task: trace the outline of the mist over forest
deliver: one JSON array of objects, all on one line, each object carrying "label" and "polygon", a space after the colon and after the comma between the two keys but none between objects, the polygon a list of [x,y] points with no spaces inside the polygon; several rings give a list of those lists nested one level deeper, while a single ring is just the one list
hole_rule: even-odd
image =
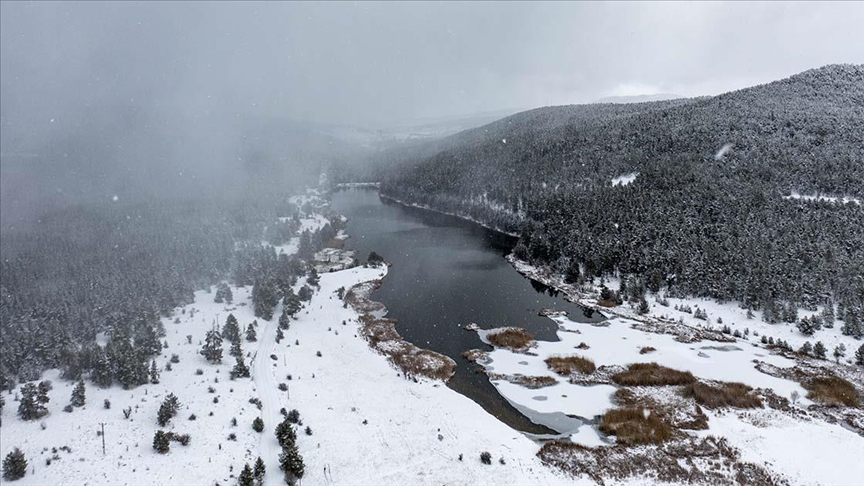
[{"label": "mist over forest", "polygon": [[0,434],[3,483],[38,484],[299,484],[537,484],[850,484],[864,476],[864,56],[864,2],[73,2],[1,1],[0,6]]}]

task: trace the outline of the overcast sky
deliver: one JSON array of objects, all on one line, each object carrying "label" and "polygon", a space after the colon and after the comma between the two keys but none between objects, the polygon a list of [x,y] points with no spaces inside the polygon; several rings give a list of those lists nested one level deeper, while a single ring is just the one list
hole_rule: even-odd
[{"label": "overcast sky", "polygon": [[864,63],[864,2],[594,3],[494,3],[366,3],[287,3],[173,2],[53,3],[43,1],[2,3],[2,87],[4,116],[23,116],[20,110],[51,119],[65,116],[80,103],[109,103],[114,99],[136,99],[136,103],[175,104],[199,113],[225,109],[269,113],[326,122],[354,124],[377,123],[590,101],[603,96],[663,92],[685,95],[712,94],[780,78],[828,63]]},{"label": "overcast sky", "polygon": [[252,121],[275,117],[324,123],[377,127],[493,111],[593,101],[605,96],[668,93],[689,96],[712,94],[767,82],[830,63],[864,63],[864,2],[595,3],[583,2],[374,3],[130,2],[1,2],[0,8],[0,218],[14,210],[34,212],[34,204],[73,198],[171,194],[208,187],[221,192],[247,171],[251,154],[265,167],[318,163],[309,150],[286,163],[284,147],[265,147],[274,137],[245,137]]}]

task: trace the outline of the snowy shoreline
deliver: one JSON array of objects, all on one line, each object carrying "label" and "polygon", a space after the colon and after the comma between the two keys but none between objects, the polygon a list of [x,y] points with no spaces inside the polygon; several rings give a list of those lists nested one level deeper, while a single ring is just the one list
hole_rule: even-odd
[{"label": "snowy shoreline", "polygon": [[458,218],[475,224],[489,230],[511,237],[518,238],[520,234],[508,232],[492,226],[460,213],[453,213],[435,209],[435,208],[414,203],[409,203],[393,197],[378,192],[380,197],[387,200],[406,207],[421,209],[434,212],[441,214]]}]

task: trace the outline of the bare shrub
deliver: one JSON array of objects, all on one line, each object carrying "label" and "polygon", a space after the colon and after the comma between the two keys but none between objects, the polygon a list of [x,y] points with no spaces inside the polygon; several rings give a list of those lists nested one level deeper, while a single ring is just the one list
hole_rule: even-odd
[{"label": "bare shrub", "polygon": [[834,375],[826,375],[814,377],[802,383],[803,387],[808,390],[807,398],[817,401],[825,405],[833,407],[845,406],[852,407],[859,407],[859,401],[855,388],[849,381]]},{"label": "bare shrub", "polygon": [[493,346],[514,349],[522,349],[530,345],[534,340],[532,335],[524,329],[514,327],[510,327],[496,332],[487,334],[487,338]]},{"label": "bare shrub", "polygon": [[695,382],[694,376],[689,372],[684,372],[665,367],[655,363],[636,363],[628,366],[627,370],[614,374],[611,378],[616,384],[624,386],[652,386],[683,385]]},{"label": "bare shrub", "polygon": [[695,399],[697,403],[711,409],[723,407],[750,408],[761,408],[763,404],[760,398],[750,393],[752,388],[741,383],[728,383],[724,382],[715,386],[699,382],[695,382],[690,384],[683,389],[683,396]]},{"label": "bare shrub", "polygon": [[559,375],[565,376],[570,375],[574,369],[584,374],[592,374],[596,369],[594,362],[589,359],[576,355],[569,355],[565,356],[557,355],[553,355],[544,360],[548,367]]},{"label": "bare shrub", "polygon": [[609,434],[616,435],[618,442],[626,445],[657,444],[669,440],[672,436],[672,427],[664,418],[648,409],[638,408],[617,408],[607,411],[603,416],[599,425],[600,430]]}]

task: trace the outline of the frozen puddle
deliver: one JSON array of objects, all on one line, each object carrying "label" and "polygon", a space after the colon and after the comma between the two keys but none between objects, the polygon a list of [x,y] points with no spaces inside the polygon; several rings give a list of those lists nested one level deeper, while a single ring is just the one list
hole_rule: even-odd
[{"label": "frozen puddle", "polygon": [[[794,366],[794,361],[778,356],[766,354],[763,348],[751,345],[744,339],[734,344],[682,343],[675,341],[675,336],[644,332],[631,328],[632,320],[616,317],[607,320],[608,326],[602,327],[573,322],[564,316],[549,316],[559,324],[558,342],[538,341],[532,352],[533,356],[498,348],[490,352],[485,368],[504,375],[547,376],[557,379],[558,384],[538,389],[532,389],[500,379],[491,380],[498,390],[510,403],[533,421],[547,426],[581,444],[605,443],[595,430],[588,432],[579,416],[591,421],[614,406],[611,399],[616,387],[609,385],[586,386],[572,383],[547,368],[544,359],[549,356],[575,354],[593,360],[596,366],[619,365],[642,362],[653,362],[676,369],[693,373],[697,377],[709,380],[741,382],[755,388],[772,388],[778,395],[788,397],[795,391],[803,398],[807,393],[798,383],[764,374],[755,369],[753,361],[757,359],[782,368]],[[657,350],[646,355],[639,352],[646,345]],[[584,342],[589,349],[575,349]]]}]

